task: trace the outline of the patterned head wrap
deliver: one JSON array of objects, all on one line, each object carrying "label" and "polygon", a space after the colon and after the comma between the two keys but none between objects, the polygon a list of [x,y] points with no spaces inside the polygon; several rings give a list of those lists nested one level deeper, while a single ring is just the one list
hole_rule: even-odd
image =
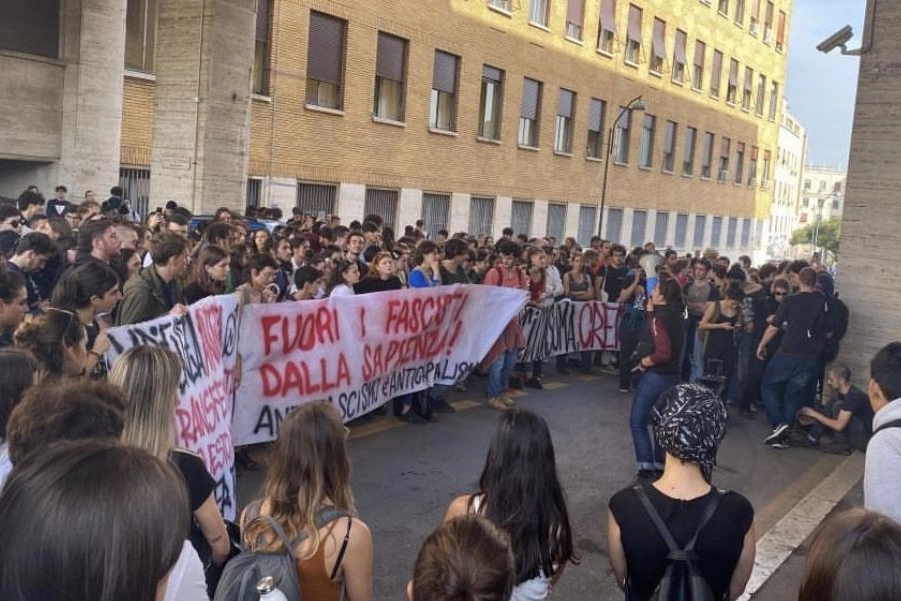
[{"label": "patterned head wrap", "polygon": [[653,421],[654,432],[657,443],[670,454],[683,461],[699,464],[705,479],[710,482],[718,448],[725,434],[727,415],[725,406],[719,396],[706,387],[694,384],[680,384],[671,388],[660,397],[654,408]]}]

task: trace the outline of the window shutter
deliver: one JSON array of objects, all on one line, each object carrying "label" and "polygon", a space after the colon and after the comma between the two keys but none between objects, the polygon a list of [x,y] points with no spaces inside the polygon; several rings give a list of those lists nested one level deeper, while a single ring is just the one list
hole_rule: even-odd
[{"label": "window shutter", "polygon": [[567,21],[573,23],[580,24],[583,22],[584,0],[569,0],[568,2]]},{"label": "window shutter", "polygon": [[705,61],[706,45],[703,41],[697,40],[695,46],[694,59],[694,63],[695,67],[699,68],[703,68]]},{"label": "window shutter", "polygon": [[439,91],[453,94],[456,90],[457,56],[437,50],[436,49],[434,60],[433,88]]},{"label": "window shutter", "polygon": [[780,11],[778,16],[777,35],[776,42],[778,47],[781,48],[784,44],[785,39],[786,21],[786,14],[784,11]]},{"label": "window shutter", "polygon": [[316,12],[311,12],[307,74],[309,78],[337,85],[341,84],[342,76],[345,22],[340,19]]},{"label": "window shutter", "polygon": [[589,130],[595,132],[600,132],[601,130],[603,109],[604,104],[603,101],[596,99],[592,99],[590,104],[589,117]]},{"label": "window shutter", "polygon": [[500,83],[502,77],[501,76],[502,72],[500,69],[486,65],[483,65],[483,71],[482,73],[483,77]]},{"label": "window shutter", "polygon": [[652,51],[655,57],[660,59],[664,59],[666,54],[665,35],[665,22],[659,19],[655,19],[654,24],[653,38]]},{"label": "window shutter", "polygon": [[602,0],[601,11],[601,21],[602,29],[610,31],[615,31],[615,0]]},{"label": "window shutter", "polygon": [[642,13],[641,9],[633,5],[630,5],[628,27],[629,39],[639,42],[641,42],[641,19]]},{"label": "window shutter", "polygon": [[733,59],[730,61],[729,84],[733,86],[737,87],[738,81],[738,70],[739,66],[738,61]]},{"label": "window shutter", "polygon": [[675,61],[682,64],[686,64],[686,47],[687,33],[677,29],[675,39]]},{"label": "window shutter", "polygon": [[382,77],[395,81],[404,81],[404,59],[405,41],[395,36],[381,32],[379,32],[378,37],[377,59],[376,64],[376,75]]},{"label": "window shutter", "polygon": [[269,41],[270,21],[270,0],[257,0],[256,34],[256,40],[263,41]]},{"label": "window shutter", "polygon": [[521,116],[527,119],[535,120],[537,118],[541,84],[537,81],[525,77],[523,85],[523,93],[521,111]]},{"label": "window shutter", "polygon": [[563,117],[572,118],[573,108],[574,94],[572,91],[561,88],[559,96],[558,115]]}]

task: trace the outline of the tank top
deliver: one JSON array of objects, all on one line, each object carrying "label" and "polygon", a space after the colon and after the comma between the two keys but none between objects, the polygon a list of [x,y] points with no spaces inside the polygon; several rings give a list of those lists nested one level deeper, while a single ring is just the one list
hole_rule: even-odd
[{"label": "tank top", "polygon": [[590,290],[591,281],[590,277],[584,272],[582,272],[580,281],[576,281],[571,273],[569,275],[569,286],[570,292],[584,292]]},{"label": "tank top", "polygon": [[[324,540],[331,535],[337,524],[342,523],[347,519],[349,528],[351,518],[336,520],[327,525],[326,531],[315,554],[307,559],[299,560],[297,564],[298,578],[301,590],[305,599],[312,599],[318,601],[340,601],[343,582],[332,580],[325,564]],[[332,569],[337,572],[338,564]]]}]

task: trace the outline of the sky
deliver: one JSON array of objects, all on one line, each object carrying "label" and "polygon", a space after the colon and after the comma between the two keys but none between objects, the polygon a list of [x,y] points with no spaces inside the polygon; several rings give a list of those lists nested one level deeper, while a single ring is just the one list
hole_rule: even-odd
[{"label": "sky", "polygon": [[785,92],[790,111],[808,131],[808,164],[823,165],[843,169],[847,167],[858,75],[859,58],[841,55],[839,48],[826,55],[816,50],[816,45],[844,26],[851,25],[855,35],[848,44],[849,49],[859,48],[863,43],[863,28],[866,0],[794,0],[789,43],[788,70]]}]

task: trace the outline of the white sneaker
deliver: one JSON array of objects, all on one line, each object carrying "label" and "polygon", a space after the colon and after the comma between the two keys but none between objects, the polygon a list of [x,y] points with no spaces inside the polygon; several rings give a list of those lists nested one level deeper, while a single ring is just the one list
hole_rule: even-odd
[{"label": "white sneaker", "polygon": [[492,408],[498,411],[504,411],[508,408],[504,401],[503,397],[492,397],[488,399],[488,405]]}]

